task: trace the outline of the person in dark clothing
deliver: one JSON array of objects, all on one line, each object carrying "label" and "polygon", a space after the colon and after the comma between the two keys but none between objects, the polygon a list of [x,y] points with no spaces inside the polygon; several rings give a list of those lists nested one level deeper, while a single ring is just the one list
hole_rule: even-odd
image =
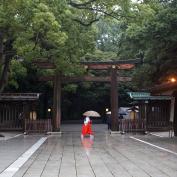
[{"label": "person in dark clothing", "polygon": [[106,121],[108,126],[108,130],[111,130],[111,116],[112,115],[108,114],[106,116]]},{"label": "person in dark clothing", "polygon": [[18,117],[18,127],[23,127],[24,116],[24,112],[21,112]]}]

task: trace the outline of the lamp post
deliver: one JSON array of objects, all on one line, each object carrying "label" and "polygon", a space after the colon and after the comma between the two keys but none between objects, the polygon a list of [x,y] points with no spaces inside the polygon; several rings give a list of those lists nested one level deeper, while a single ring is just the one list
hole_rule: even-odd
[{"label": "lamp post", "polygon": [[51,118],[51,110],[52,112],[51,108],[48,108],[47,110],[49,118]]}]

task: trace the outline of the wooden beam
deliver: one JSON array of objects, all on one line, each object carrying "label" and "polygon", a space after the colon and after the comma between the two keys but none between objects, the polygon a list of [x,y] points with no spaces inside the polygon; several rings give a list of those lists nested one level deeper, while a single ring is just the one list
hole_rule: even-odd
[{"label": "wooden beam", "polygon": [[176,82],[174,83],[164,83],[159,85],[155,85],[155,86],[149,89],[152,93],[159,93],[171,90],[176,90],[177,88],[177,83]]},{"label": "wooden beam", "polygon": [[80,63],[84,65],[86,64],[87,65],[91,64],[98,65],[103,64],[101,65],[106,65],[106,64],[110,65],[125,64],[138,64],[142,63],[142,59],[136,58],[138,59],[132,59],[124,60],[120,60],[116,59],[108,61],[81,61]]},{"label": "wooden beam", "polygon": [[[83,65],[87,67],[85,68],[96,70],[103,70],[111,68],[114,64],[115,65],[117,69],[131,69],[137,64],[142,63],[142,59],[131,59],[129,60],[124,60],[108,61],[86,61],[80,62],[82,66]],[[56,67],[56,65],[51,61],[47,59],[48,60],[40,59],[35,60],[37,61],[33,61],[33,64],[37,65],[39,68],[44,69],[55,69]]]},{"label": "wooden beam", "polygon": [[120,70],[125,70],[128,69],[126,70],[131,69],[135,67],[135,64],[121,64],[116,67]]},{"label": "wooden beam", "polygon": [[85,61],[81,62],[82,66],[83,64],[85,68],[96,70],[106,70],[111,68],[114,67],[118,69],[131,69],[137,64],[142,63],[142,59],[132,59],[130,60],[123,60],[107,61]]},{"label": "wooden beam", "polygon": [[88,82],[110,82],[110,77],[102,77],[88,76],[82,76],[78,77],[63,77],[62,80],[63,83],[78,82],[85,82],[83,81]]},{"label": "wooden beam", "polygon": [[[102,77],[98,76],[100,77],[92,76],[82,76],[78,77],[63,77],[62,79],[62,83],[77,82],[85,82],[83,81],[88,82],[111,82],[111,77],[107,76],[108,77]],[[133,79],[130,77],[117,77],[117,80],[123,82],[131,81]]]},{"label": "wooden beam", "polygon": [[[72,76],[74,77],[62,77],[62,83],[82,82],[86,81],[84,82],[111,82],[111,78],[108,76],[109,77],[104,77],[88,76],[74,76],[76,77]],[[39,81],[52,81],[54,80],[54,76],[43,76],[39,78]],[[130,77],[117,77],[117,80],[121,82],[128,82],[132,81],[132,78]]]},{"label": "wooden beam", "polygon": [[126,70],[134,68],[136,66],[133,64],[114,64],[116,65],[112,64],[87,64],[83,67],[94,70],[107,70],[113,67],[114,65],[117,69],[122,70]]},{"label": "wooden beam", "polygon": [[40,93],[1,93],[0,96],[0,101],[10,101],[8,100],[13,101],[29,101],[38,100],[40,95]]}]

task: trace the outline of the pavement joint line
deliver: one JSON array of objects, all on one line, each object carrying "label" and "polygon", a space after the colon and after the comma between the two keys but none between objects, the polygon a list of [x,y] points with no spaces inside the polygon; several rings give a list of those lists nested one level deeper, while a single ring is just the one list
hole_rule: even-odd
[{"label": "pavement joint line", "polygon": [[20,134],[18,134],[12,137],[6,138],[2,140],[6,141],[14,138],[20,137],[18,136],[24,135],[22,133]]},{"label": "pavement joint line", "polygon": [[164,151],[168,152],[177,156],[177,153],[165,148],[163,148],[159,146],[153,144],[146,141],[144,141],[140,139],[136,138],[132,136],[129,137],[130,139],[134,139],[135,140],[143,143],[151,146],[159,149]]},{"label": "pavement joint line", "polygon": [[13,177],[13,176],[20,168],[21,167],[22,167],[27,160],[32,156],[34,152],[36,152],[39,147],[46,141],[47,137],[42,137],[25,152],[15,161],[8,167],[2,172],[0,173],[0,177]]},{"label": "pavement joint line", "polygon": [[164,136],[159,135],[154,133],[149,133],[149,134],[159,137],[163,138]]}]

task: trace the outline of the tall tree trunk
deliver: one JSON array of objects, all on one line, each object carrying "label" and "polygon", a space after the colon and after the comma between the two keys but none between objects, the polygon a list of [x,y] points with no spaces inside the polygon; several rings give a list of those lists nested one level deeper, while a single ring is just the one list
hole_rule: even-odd
[{"label": "tall tree trunk", "polygon": [[2,92],[7,83],[8,79],[8,75],[10,62],[10,58],[9,57],[5,57],[4,51],[3,38],[3,34],[4,33],[0,32],[0,93]]},{"label": "tall tree trunk", "polygon": [[1,31],[0,34],[0,71],[1,73],[1,69],[3,62],[3,35]]},{"label": "tall tree trunk", "polygon": [[8,81],[9,70],[10,60],[8,57],[5,61],[5,62],[2,68],[2,73],[0,79],[0,93],[2,93],[4,89],[4,88],[6,85]]},{"label": "tall tree trunk", "polygon": [[[3,64],[3,35],[1,31],[0,33],[0,81],[1,81],[2,80],[2,76]],[[0,82],[0,93],[1,93],[1,89],[2,83]]]}]

